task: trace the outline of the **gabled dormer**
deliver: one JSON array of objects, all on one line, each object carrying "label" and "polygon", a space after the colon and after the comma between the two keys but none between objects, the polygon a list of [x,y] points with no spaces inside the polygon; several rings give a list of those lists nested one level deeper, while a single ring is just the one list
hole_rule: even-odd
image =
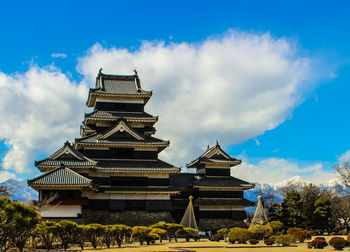
[{"label": "gabled dormer", "polygon": [[230,157],[226,152],[222,150],[217,140],[215,147],[214,146],[210,148],[209,145],[207,149],[201,156],[186,165],[189,168],[196,168],[198,174],[204,174],[208,176],[230,176],[230,168],[241,163],[241,160]]},{"label": "gabled dormer", "polygon": [[146,139],[142,136],[136,131],[123,119],[121,119],[116,125],[106,132],[98,137],[97,139],[100,140],[105,140],[124,139],[128,139],[132,138],[136,140],[142,141]]},{"label": "gabled dormer", "polygon": [[88,158],[74,148],[69,141],[66,141],[64,145],[58,150],[53,154],[47,158],[39,161],[35,161],[35,165],[41,172],[45,172],[60,167],[62,164],[68,167],[72,168],[88,168],[96,166],[97,162]]}]

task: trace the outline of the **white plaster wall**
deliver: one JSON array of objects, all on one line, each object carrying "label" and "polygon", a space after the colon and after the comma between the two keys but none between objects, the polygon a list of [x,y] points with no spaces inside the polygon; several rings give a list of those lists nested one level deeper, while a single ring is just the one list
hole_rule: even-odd
[{"label": "white plaster wall", "polygon": [[82,207],[79,205],[59,205],[57,206],[45,206],[40,209],[41,216],[44,217],[77,217],[79,216],[77,215],[82,213]]}]

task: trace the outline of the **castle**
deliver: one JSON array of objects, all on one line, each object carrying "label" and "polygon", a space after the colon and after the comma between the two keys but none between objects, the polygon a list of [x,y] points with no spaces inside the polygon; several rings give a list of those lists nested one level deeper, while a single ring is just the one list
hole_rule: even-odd
[{"label": "castle", "polygon": [[223,151],[218,142],[212,147],[208,147],[203,154],[188,164],[187,168],[196,168],[196,173],[181,173],[180,168],[158,159],[159,153],[169,146],[169,142],[154,137],[156,130],[155,125],[159,118],[145,112],[145,106],[152,96],[152,92],[142,89],[136,70],[133,76],[103,74],[101,69],[96,79],[96,88],[90,89],[86,105],[94,111],[85,115],[80,130],[81,138],[77,138],[74,143],[67,142],[58,150],[48,158],[35,162],[35,166],[44,174],[28,181],[28,185],[39,192],[39,204],[42,203],[40,210],[43,218],[54,219],[64,218],[86,223],[98,222],[104,224],[120,223],[130,225],[150,225],[159,221],[172,222],[179,222],[184,214],[191,194],[194,198],[193,204],[199,229],[204,231],[225,227],[244,226],[243,221],[246,217],[245,207],[255,204],[243,197],[243,191],[255,187],[250,183],[230,176],[230,167],[241,164],[241,160],[233,158]]}]

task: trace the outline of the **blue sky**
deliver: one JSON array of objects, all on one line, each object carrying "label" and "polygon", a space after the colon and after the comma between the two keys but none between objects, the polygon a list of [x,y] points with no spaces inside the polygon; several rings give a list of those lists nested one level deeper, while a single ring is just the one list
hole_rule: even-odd
[{"label": "blue sky", "polygon": [[[322,164],[322,171],[331,173],[333,164],[339,162],[339,157],[348,151],[350,137],[348,133],[350,126],[348,96],[350,88],[348,83],[350,79],[350,36],[348,30],[350,26],[349,10],[350,5],[348,1],[175,1],[98,1],[34,1],[7,1],[2,4],[3,13],[0,17],[0,72],[7,76],[23,75],[33,66],[45,69],[54,66],[72,82],[77,84],[86,79],[85,72],[77,68],[81,59],[87,56],[91,48],[97,43],[104,49],[119,48],[127,49],[131,52],[138,50],[144,41],[163,42],[167,45],[174,43],[203,43],[210,38],[220,37],[231,29],[240,32],[258,35],[269,34],[274,39],[286,39],[294,52],[292,58],[305,58],[312,59],[310,77],[302,83],[305,87],[298,100],[278,125],[248,138],[239,139],[232,144],[226,143],[225,148],[234,156],[240,156],[252,165],[258,166],[264,160],[283,160],[296,165],[302,169],[317,164]],[[19,178],[33,177],[33,168],[26,168],[21,171],[8,166],[7,170]],[[48,154],[40,147],[30,158],[40,158]],[[214,132],[209,138],[200,141],[212,143],[217,136]],[[7,124],[7,119],[3,118],[2,124]],[[27,165],[33,167],[33,162]],[[7,138],[12,136],[2,135]]]}]

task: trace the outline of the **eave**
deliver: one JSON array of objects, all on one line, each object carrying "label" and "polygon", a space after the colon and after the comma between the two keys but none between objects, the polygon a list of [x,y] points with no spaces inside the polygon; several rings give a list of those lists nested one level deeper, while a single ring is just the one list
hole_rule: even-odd
[{"label": "eave", "polygon": [[[53,170],[59,167],[61,165],[37,165],[36,168],[41,172],[48,172]],[[78,165],[74,166],[67,165],[65,166],[71,169],[95,169],[96,167],[96,165],[84,166],[82,166]]]},{"label": "eave", "polygon": [[212,165],[227,166],[227,168],[230,168],[237,165],[241,164],[241,160],[227,161],[220,161],[216,160],[213,162],[203,161],[199,159],[201,158],[198,158],[185,166],[188,168],[196,168],[202,165]]},{"label": "eave", "polygon": [[[139,117],[122,117],[128,122],[135,122],[148,123],[152,126],[158,121],[158,117],[143,118]],[[109,121],[116,121],[120,120],[121,117],[112,118],[108,118],[98,117],[100,118],[93,117],[89,117],[87,116],[84,120],[84,124],[89,124],[90,122]]]},{"label": "eave", "polygon": [[152,95],[152,92],[148,92],[144,91],[144,93],[136,94],[119,94],[101,93],[97,93],[95,89],[90,89],[89,92],[88,101],[87,99],[86,105],[89,107],[95,107],[96,97],[100,97],[119,98],[143,98],[144,100],[144,104],[146,105]]},{"label": "eave", "polygon": [[135,173],[144,175],[151,174],[162,174],[160,173],[167,174],[175,174],[179,172],[180,170],[180,168],[176,167],[172,168],[99,168],[95,169],[99,172],[104,173],[110,173],[129,174],[135,174]]},{"label": "eave", "polygon": [[147,147],[158,147],[158,150],[161,151],[168,147],[170,143],[169,141],[157,143],[148,143],[142,142],[138,143],[130,142],[126,142],[106,143],[102,143],[97,140],[96,142],[77,142],[76,141],[75,146],[77,149],[81,146],[89,146],[108,147],[116,147],[114,148],[122,147],[126,148]]},{"label": "eave", "polygon": [[241,186],[233,187],[228,187],[210,186],[202,186],[194,185],[194,187],[199,189],[201,191],[239,191],[246,190],[254,188],[254,185]]},{"label": "eave", "polygon": [[88,190],[93,188],[92,185],[47,185],[41,184],[43,185],[28,185],[32,188],[37,191],[41,189],[54,190],[70,190],[79,189],[83,190],[88,189]]}]

